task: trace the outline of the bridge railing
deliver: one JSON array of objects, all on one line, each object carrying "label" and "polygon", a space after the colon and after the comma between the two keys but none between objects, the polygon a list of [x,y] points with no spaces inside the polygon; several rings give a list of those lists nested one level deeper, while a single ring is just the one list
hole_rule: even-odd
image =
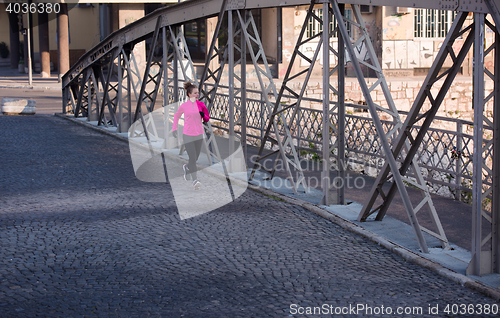
[{"label": "bridge railing", "polygon": [[[418,161],[431,192],[448,197],[453,197],[459,200],[470,203],[472,199],[472,187],[473,122],[459,119],[444,117],[436,117],[435,122],[428,131],[417,155]],[[347,165],[348,169],[356,172],[375,177],[384,163],[385,156],[371,117],[368,112],[368,106],[350,103],[346,103],[346,163],[335,163]],[[322,110],[313,108],[315,103],[321,106],[322,100],[311,98],[304,98],[303,103],[308,106],[300,107],[296,123],[290,130],[298,150],[302,157],[312,160],[320,160],[322,151]],[[247,122],[247,143],[259,146],[266,128],[268,115],[263,99],[261,91],[247,89]],[[229,97],[227,93],[228,87],[220,84],[214,103],[210,107],[210,113],[214,128],[224,132],[228,132],[229,124]],[[490,127],[484,126],[485,144],[489,143],[493,132]],[[385,130],[390,131],[395,123],[388,121],[382,121]],[[484,158],[486,165],[491,167],[492,159],[491,150],[488,157]],[[484,176],[484,184],[491,186],[491,176]],[[415,137],[418,132],[420,126],[414,126],[411,131]],[[400,116],[404,120],[408,112],[400,111]],[[337,120],[338,115],[334,114],[333,120]],[[403,162],[403,158],[398,158],[398,162]],[[234,117],[239,118],[240,114],[236,113]],[[180,88],[180,97],[184,92]],[[451,127],[446,130],[440,127]],[[241,101],[237,98],[236,103]],[[208,86],[213,84],[204,84]]]}]

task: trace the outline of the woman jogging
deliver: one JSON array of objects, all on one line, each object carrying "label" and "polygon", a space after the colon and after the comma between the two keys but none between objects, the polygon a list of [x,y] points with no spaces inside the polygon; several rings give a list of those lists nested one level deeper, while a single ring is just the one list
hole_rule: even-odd
[{"label": "woman jogging", "polygon": [[189,159],[188,164],[183,164],[184,178],[186,181],[192,179],[194,189],[198,190],[201,185],[197,178],[197,167],[196,162],[200,154],[203,140],[204,129],[201,121],[208,122],[210,118],[206,107],[204,103],[197,100],[199,96],[199,89],[190,82],[184,82],[184,88],[188,96],[188,100],[180,106],[177,112],[175,113],[173,123],[173,136],[177,138],[177,128],[178,122],[182,114],[184,114],[184,118],[183,139],[185,148],[188,154]]}]

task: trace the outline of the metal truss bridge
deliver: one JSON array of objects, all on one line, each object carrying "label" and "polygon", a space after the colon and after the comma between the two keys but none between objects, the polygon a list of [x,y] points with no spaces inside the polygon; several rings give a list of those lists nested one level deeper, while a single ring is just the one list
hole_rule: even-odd
[{"label": "metal truss bridge", "polygon": [[[344,189],[329,181],[332,164],[346,161],[346,141],[355,128],[346,126],[345,79],[345,63],[351,63],[371,117],[371,128],[378,146],[378,155],[385,159],[369,197],[358,217],[359,222],[374,214],[377,221],[382,219],[398,191],[423,253],[429,252],[423,232],[438,238],[444,249],[449,249],[449,243],[435,209],[417,157],[426,141],[437,112],[454,81],[467,54],[473,49],[474,131],[471,139],[473,216],[472,259],[467,270],[468,274],[500,273],[500,155],[500,76],[500,37],[495,25],[500,25],[499,0],[442,0],[438,1],[380,0],[312,0],[191,0],[157,10],[147,16],[116,31],[84,55],[63,77],[63,112],[95,121],[100,125],[116,127],[118,133],[130,130],[151,140],[160,140],[145,115],[183,98],[178,84],[187,78],[200,86],[200,97],[207,104],[211,117],[226,122],[229,139],[239,137],[244,148],[248,137],[260,140],[260,148],[256,165],[251,168],[251,179],[259,166],[259,162],[275,154],[275,166],[268,171],[270,179],[275,175],[277,161],[281,158],[295,193],[307,189],[297,150],[302,137],[296,138],[303,125],[305,89],[318,59],[325,65],[331,65],[331,54],[335,55],[337,63],[334,68],[322,67],[322,108],[313,125],[315,140],[306,137],[301,140],[320,143],[323,168],[322,181],[323,198],[321,204],[346,204]],[[361,14],[360,5],[409,7],[457,11],[457,15],[404,122],[396,108]],[[289,7],[308,5],[308,11],[291,57],[290,65],[280,86],[275,85],[251,9]],[[201,76],[197,77],[182,27],[186,23],[217,16],[217,21]],[[260,100],[249,99],[246,80],[247,59],[241,57],[250,56],[260,88]],[[146,62],[139,66],[134,56],[134,47],[145,39],[150,45]],[[218,151],[212,126],[209,122],[206,127],[209,147],[215,160],[223,161]],[[421,209],[429,211],[434,227],[428,230],[419,224],[417,214]],[[323,25],[324,31],[309,38],[305,27],[310,18]],[[424,198],[415,206],[410,199],[405,184],[421,189]],[[318,40],[312,60],[301,52],[301,47],[313,39]],[[382,89],[386,103],[375,104],[370,93],[376,88]],[[298,57],[308,62],[309,67],[296,73],[292,67]],[[495,43],[485,48],[485,33],[487,29],[495,33]],[[485,116],[484,110],[487,102],[494,103],[493,122]],[[367,48],[367,57],[360,58],[354,53],[359,44]],[[485,69],[484,60],[487,55],[493,56],[494,70]],[[494,81],[494,91],[486,97],[484,81]],[[375,82],[364,77],[363,67],[371,70],[376,76]],[[295,91],[290,82],[299,78],[303,84],[301,91]],[[345,178],[345,170],[341,163],[334,168],[339,178]],[[345,14],[345,4],[351,5],[354,14],[348,19]],[[228,86],[220,85],[223,71],[228,73]],[[318,16],[312,8],[321,5],[325,14]],[[493,139],[484,139],[485,130],[493,132]],[[351,39],[348,29],[355,29],[356,39]],[[387,181],[392,181],[389,191],[382,188]],[[473,22],[467,25],[466,16],[473,14]],[[227,111],[219,117],[222,102]],[[334,45],[330,40],[335,34],[338,40]],[[329,26],[332,21],[337,21],[333,31]],[[445,61],[451,61],[452,67],[444,67]],[[488,201],[492,208],[484,209]],[[426,101],[431,107],[423,107]]]}]

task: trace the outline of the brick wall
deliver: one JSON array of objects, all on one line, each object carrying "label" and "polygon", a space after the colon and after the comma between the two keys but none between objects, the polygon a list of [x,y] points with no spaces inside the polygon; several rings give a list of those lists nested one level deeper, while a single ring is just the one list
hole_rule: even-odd
[{"label": "brick wall", "polygon": [[[436,116],[461,119],[471,121],[473,121],[473,94],[472,79],[464,77],[456,79],[450,88]],[[419,79],[411,79],[407,80],[401,79],[396,80],[392,79],[388,82],[389,88],[396,107],[400,111],[409,111],[411,108],[423,84],[424,78]],[[347,78],[345,86],[346,102],[350,103],[365,104],[363,95],[359,84],[355,78]],[[323,99],[322,82],[318,81],[310,81],[306,90],[306,97]],[[387,103],[380,85],[370,93],[373,99],[379,105],[386,107]],[[490,100],[485,107],[485,115],[492,118],[493,104]],[[485,81],[485,97],[493,90],[493,81]],[[443,81],[438,81],[430,92],[436,97]],[[291,84],[298,92],[302,86],[299,82],[295,84]],[[424,105],[424,110],[429,109],[431,105],[427,99]],[[309,107],[321,109],[321,105],[312,103]],[[338,98],[332,93],[330,97],[332,101]],[[456,129],[453,127],[445,127],[448,129]],[[382,119],[391,119],[387,117]],[[371,83],[375,82],[374,78]],[[304,102],[303,106],[306,106]]]}]

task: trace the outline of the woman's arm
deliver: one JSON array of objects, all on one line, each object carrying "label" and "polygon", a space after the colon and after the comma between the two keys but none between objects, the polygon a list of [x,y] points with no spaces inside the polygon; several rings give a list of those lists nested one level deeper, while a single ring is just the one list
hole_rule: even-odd
[{"label": "woman's arm", "polygon": [[177,130],[178,122],[180,118],[184,112],[184,104],[182,104],[179,108],[177,112],[174,114],[173,125],[172,130],[175,131]]},{"label": "woman's arm", "polygon": [[202,112],[203,110],[204,115],[203,120],[204,122],[208,122],[210,119],[209,113],[207,108],[203,102],[199,101],[197,101],[198,104],[201,109]]}]

